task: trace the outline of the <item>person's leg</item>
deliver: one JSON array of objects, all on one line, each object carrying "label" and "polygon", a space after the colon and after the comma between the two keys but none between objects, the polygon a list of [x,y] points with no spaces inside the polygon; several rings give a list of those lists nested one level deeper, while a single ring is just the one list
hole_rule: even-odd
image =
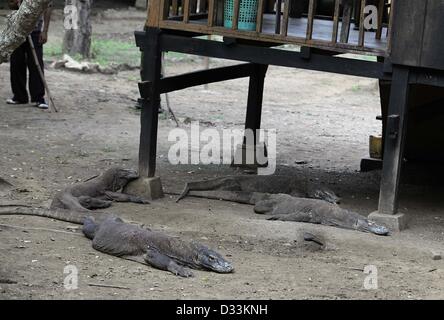
[{"label": "person's leg", "polygon": [[[30,46],[28,46],[28,51],[27,58],[29,73],[29,88],[31,96],[31,101],[37,103],[45,103],[45,98],[44,100],[45,92],[45,88],[37,67],[35,63],[34,57]],[[39,64],[41,68],[42,72],[44,72],[43,53],[43,46],[39,42],[40,32],[33,32],[31,36],[33,41]]]},{"label": "person's leg", "polygon": [[12,104],[15,102],[20,104],[23,103],[23,104],[28,103],[29,99],[27,90],[26,89],[27,72],[26,57],[26,51],[27,43],[25,42],[12,53],[10,60],[10,75],[11,87],[13,95],[12,99],[7,102]]}]

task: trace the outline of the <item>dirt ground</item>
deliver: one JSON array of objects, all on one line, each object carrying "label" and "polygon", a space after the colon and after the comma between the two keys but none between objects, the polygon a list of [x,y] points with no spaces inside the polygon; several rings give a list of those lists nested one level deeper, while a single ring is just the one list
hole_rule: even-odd
[{"label": "dirt ground", "polygon": [[[78,226],[42,218],[14,216],[0,217],[0,299],[188,299],[192,298],[233,299],[444,299],[444,261],[432,259],[432,250],[443,252],[444,223],[442,187],[402,185],[400,207],[410,220],[409,230],[384,237],[327,227],[299,223],[267,221],[264,217],[255,214],[250,206],[189,197],[176,205],[173,193],[177,193],[187,181],[239,173],[228,166],[204,165],[172,165],[167,161],[169,131],[176,127],[173,122],[161,116],[159,133],[158,170],[167,196],[148,205],[116,204],[109,210],[129,220],[188,239],[195,239],[216,249],[234,263],[236,272],[223,275],[196,270],[194,278],[182,279],[165,272],[99,253],[91,248],[90,241],[83,237]],[[0,194],[0,201],[47,205],[56,191],[100,173],[113,165],[137,168],[139,126],[139,112],[133,108],[137,95],[138,70],[122,72],[116,75],[86,74],[46,69],[47,79],[61,112],[57,114],[42,111],[30,106],[9,106],[4,103],[10,96],[8,63],[0,66],[0,176],[16,186],[14,192]],[[277,147],[278,173],[321,182],[342,195],[342,206],[366,215],[377,208],[379,172],[363,173],[358,172],[360,159],[368,155],[368,135],[381,133],[380,123],[374,119],[379,113],[379,99],[376,81],[372,80],[270,66],[266,81],[264,103],[263,128],[278,128]],[[248,82],[242,79],[189,89],[170,94],[171,105],[181,122],[181,127],[190,130],[184,119],[207,121],[201,128],[243,128]],[[117,38],[131,39],[133,31],[143,25],[143,14],[125,11],[112,19],[97,18],[94,23],[95,36],[101,37],[113,30],[118,30]],[[167,60],[166,74],[180,73],[204,67],[201,58]],[[69,291],[64,288],[64,267],[75,264],[79,272],[79,289]],[[366,265],[375,265],[378,271],[378,290],[364,290],[365,275],[362,270]],[[304,230],[322,234],[327,240],[326,248],[321,250],[301,240]],[[50,37],[62,37],[60,18],[54,20]],[[122,286],[128,289],[94,287],[90,284]],[[211,66],[228,64],[223,60],[211,60]]]}]

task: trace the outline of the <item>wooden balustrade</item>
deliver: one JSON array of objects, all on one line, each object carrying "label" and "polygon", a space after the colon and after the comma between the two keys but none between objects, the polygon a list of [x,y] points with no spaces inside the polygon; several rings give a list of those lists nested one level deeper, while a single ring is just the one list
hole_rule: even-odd
[{"label": "wooden balustrade", "polygon": [[[366,8],[367,0],[335,0],[329,20],[325,16],[319,17],[317,11],[317,0],[309,0],[302,17],[298,18],[291,18],[292,6],[296,0],[283,0],[283,13],[277,6],[275,13],[264,13],[268,0],[258,0],[258,4],[255,30],[251,31],[239,29],[239,16],[242,0],[233,0],[232,24],[231,28],[225,28],[223,23],[224,17],[223,13],[225,0],[150,0],[147,26],[186,31],[204,34],[212,34],[251,40],[280,43],[285,43],[315,47],[341,52],[365,53],[381,55],[387,55],[389,48],[391,31],[393,0],[379,0],[377,17],[378,28],[374,30],[375,36],[366,37],[370,31],[365,29]],[[355,5],[358,11],[356,22],[352,16]],[[159,18],[153,17],[157,13]],[[354,23],[356,28],[351,27]],[[276,1],[277,5],[281,1]]]}]

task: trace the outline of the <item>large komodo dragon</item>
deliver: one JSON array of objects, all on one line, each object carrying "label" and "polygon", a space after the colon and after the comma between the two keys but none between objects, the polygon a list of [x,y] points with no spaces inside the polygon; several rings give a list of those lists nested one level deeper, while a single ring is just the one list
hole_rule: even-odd
[{"label": "large komodo dragon", "polygon": [[[251,193],[280,194],[287,194],[295,197],[321,199],[333,203],[338,203],[340,199],[334,192],[326,188],[307,181],[301,181],[295,177],[274,175],[267,176],[247,175],[240,175],[238,176],[230,176],[212,179],[186,183],[184,190],[178,198],[177,202],[188,195],[200,197],[206,197],[204,193],[193,191],[215,191],[210,194],[216,195],[218,191],[233,191]],[[223,194],[227,197],[227,192]],[[236,197],[240,194],[239,192]]]},{"label": "large komodo dragon", "polygon": [[[388,235],[389,231],[386,227],[378,225],[374,222],[359,214],[348,210],[343,209],[334,203],[320,199],[313,199],[295,196],[287,194],[276,194],[261,192],[246,191],[214,190],[205,190],[205,184],[199,182],[187,183],[184,191],[178,201],[188,193],[193,196],[223,200],[254,205],[255,213],[272,215],[268,220],[275,220],[301,222],[319,224],[372,233],[379,235]],[[335,198],[330,196],[331,192],[317,191],[315,195],[327,195],[331,201]],[[259,190],[267,189],[267,187],[257,185]],[[210,187],[215,185],[214,181],[210,181]],[[236,188],[236,179],[233,184]],[[227,181],[233,181],[230,177]],[[252,184],[248,184],[250,189]]]},{"label": "large komodo dragon", "polygon": [[112,205],[112,201],[123,202],[131,202],[135,203],[148,204],[148,201],[136,196],[125,194],[120,192],[129,182],[138,178],[138,174],[136,170],[114,167],[105,172],[101,175],[83,183],[73,185],[56,194],[51,205],[51,209],[65,209],[84,212],[93,209],[106,208]]},{"label": "large komodo dragon", "polygon": [[150,265],[159,269],[169,271],[176,275],[189,278],[194,275],[189,268],[213,271],[220,273],[229,273],[234,270],[231,264],[224,259],[220,254],[199,243],[192,241],[187,241],[135,225],[126,223],[116,216],[104,213],[95,213],[93,218],[85,212],[78,212],[62,209],[48,209],[19,206],[0,205],[0,215],[31,215],[51,218],[78,224],[83,224],[83,232],[86,237],[92,240],[92,247],[98,251],[132,261]]}]

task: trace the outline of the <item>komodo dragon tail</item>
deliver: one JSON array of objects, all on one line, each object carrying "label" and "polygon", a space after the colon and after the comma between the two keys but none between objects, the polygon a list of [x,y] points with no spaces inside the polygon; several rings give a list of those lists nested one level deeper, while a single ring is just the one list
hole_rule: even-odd
[{"label": "komodo dragon tail", "polygon": [[58,220],[72,223],[77,224],[83,224],[84,219],[92,215],[96,220],[100,220],[109,215],[105,213],[96,213],[80,212],[62,209],[50,209],[35,207],[16,205],[0,205],[0,216],[9,215],[27,215],[50,218]]}]

